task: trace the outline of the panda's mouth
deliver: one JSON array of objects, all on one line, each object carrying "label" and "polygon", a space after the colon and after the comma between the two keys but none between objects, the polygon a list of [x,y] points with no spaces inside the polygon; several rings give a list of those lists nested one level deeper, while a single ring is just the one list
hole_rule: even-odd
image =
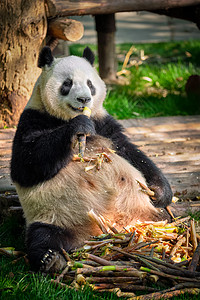
[{"label": "panda's mouth", "polygon": [[84,107],[85,106],[81,107],[76,108],[72,106],[69,104],[68,105],[73,111],[82,112],[83,112]]}]

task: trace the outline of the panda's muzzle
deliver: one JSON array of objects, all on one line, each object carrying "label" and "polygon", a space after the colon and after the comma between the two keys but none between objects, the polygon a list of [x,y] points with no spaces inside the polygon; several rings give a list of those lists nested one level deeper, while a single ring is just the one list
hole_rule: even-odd
[{"label": "panda's muzzle", "polygon": [[91,101],[91,98],[89,97],[77,97],[77,101],[78,101],[83,104],[85,104]]}]

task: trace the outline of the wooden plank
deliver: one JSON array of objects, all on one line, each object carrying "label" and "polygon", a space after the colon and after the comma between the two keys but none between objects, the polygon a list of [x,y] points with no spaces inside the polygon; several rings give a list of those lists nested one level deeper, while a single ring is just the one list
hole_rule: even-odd
[{"label": "wooden plank", "polygon": [[146,141],[144,142],[154,141],[154,142],[158,141],[166,143],[179,142],[185,142],[193,139],[198,140],[200,136],[198,131],[190,130],[186,131],[175,131],[171,133],[165,132],[150,132],[142,134],[133,135],[127,134],[132,137],[131,138],[133,142],[140,141]]},{"label": "wooden plank", "polygon": [[140,133],[146,133],[144,134],[151,132],[171,132],[183,130],[200,130],[200,123],[188,123],[180,124],[182,123],[178,123],[176,124],[165,124],[157,125],[149,127],[133,127],[127,128],[127,132],[131,134]]},{"label": "wooden plank", "polygon": [[134,11],[150,10],[165,9],[176,7],[180,7],[196,5],[200,4],[200,0],[145,0],[141,1],[135,0],[92,0],[82,1],[72,0],[68,1],[64,0],[46,0],[47,8],[47,17],[65,16],[82,15],[86,15],[90,14],[92,15],[103,14],[107,14],[119,12]]},{"label": "wooden plank", "polygon": [[134,127],[150,127],[158,125],[173,124],[179,124],[196,123],[200,123],[200,115],[195,115],[197,116],[179,116],[161,117],[157,117],[141,119],[135,119],[119,120],[119,121],[125,128]]}]

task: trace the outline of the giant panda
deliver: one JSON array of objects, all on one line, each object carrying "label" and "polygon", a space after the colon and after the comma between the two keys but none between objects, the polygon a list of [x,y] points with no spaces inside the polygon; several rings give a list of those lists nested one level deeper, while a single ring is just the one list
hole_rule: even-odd
[{"label": "giant panda", "polygon": [[[130,142],[121,125],[102,107],[106,94],[106,87],[93,66],[94,60],[94,53],[87,47],[83,53],[83,57],[71,56],[60,58],[54,58],[49,47],[45,46],[39,54],[38,65],[43,70],[36,83],[31,97],[21,116],[13,143],[11,165],[11,177],[15,185],[23,209],[27,227],[27,234],[26,239],[28,255],[31,267],[35,271],[52,272],[60,269],[65,263],[62,253],[62,248],[67,251],[80,246],[92,235],[98,235],[100,231],[97,225],[89,218],[88,213],[91,209],[107,218],[119,228],[138,221],[166,219],[164,208],[171,202],[172,192],[169,183],[162,173],[146,155]],[[86,147],[84,156],[93,157],[98,153],[105,152],[111,161],[102,163],[100,170],[94,168],[86,172],[85,167],[86,163],[82,161],[76,163],[72,158],[77,152],[76,139],[79,134],[86,135]],[[141,191],[138,181],[146,185],[155,192],[155,201]],[[84,116],[83,111],[85,106],[91,109],[91,117]]]}]

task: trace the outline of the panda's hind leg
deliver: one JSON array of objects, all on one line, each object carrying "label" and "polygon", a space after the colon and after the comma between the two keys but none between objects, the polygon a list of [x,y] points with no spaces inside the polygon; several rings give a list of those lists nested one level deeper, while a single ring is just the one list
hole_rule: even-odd
[{"label": "panda's hind leg", "polygon": [[65,230],[57,226],[38,222],[35,222],[30,225],[27,230],[27,239],[28,257],[32,271],[53,272],[58,271],[63,268],[67,264],[62,254],[62,249],[65,249],[67,251],[72,247],[74,239],[74,235],[71,231]]}]

